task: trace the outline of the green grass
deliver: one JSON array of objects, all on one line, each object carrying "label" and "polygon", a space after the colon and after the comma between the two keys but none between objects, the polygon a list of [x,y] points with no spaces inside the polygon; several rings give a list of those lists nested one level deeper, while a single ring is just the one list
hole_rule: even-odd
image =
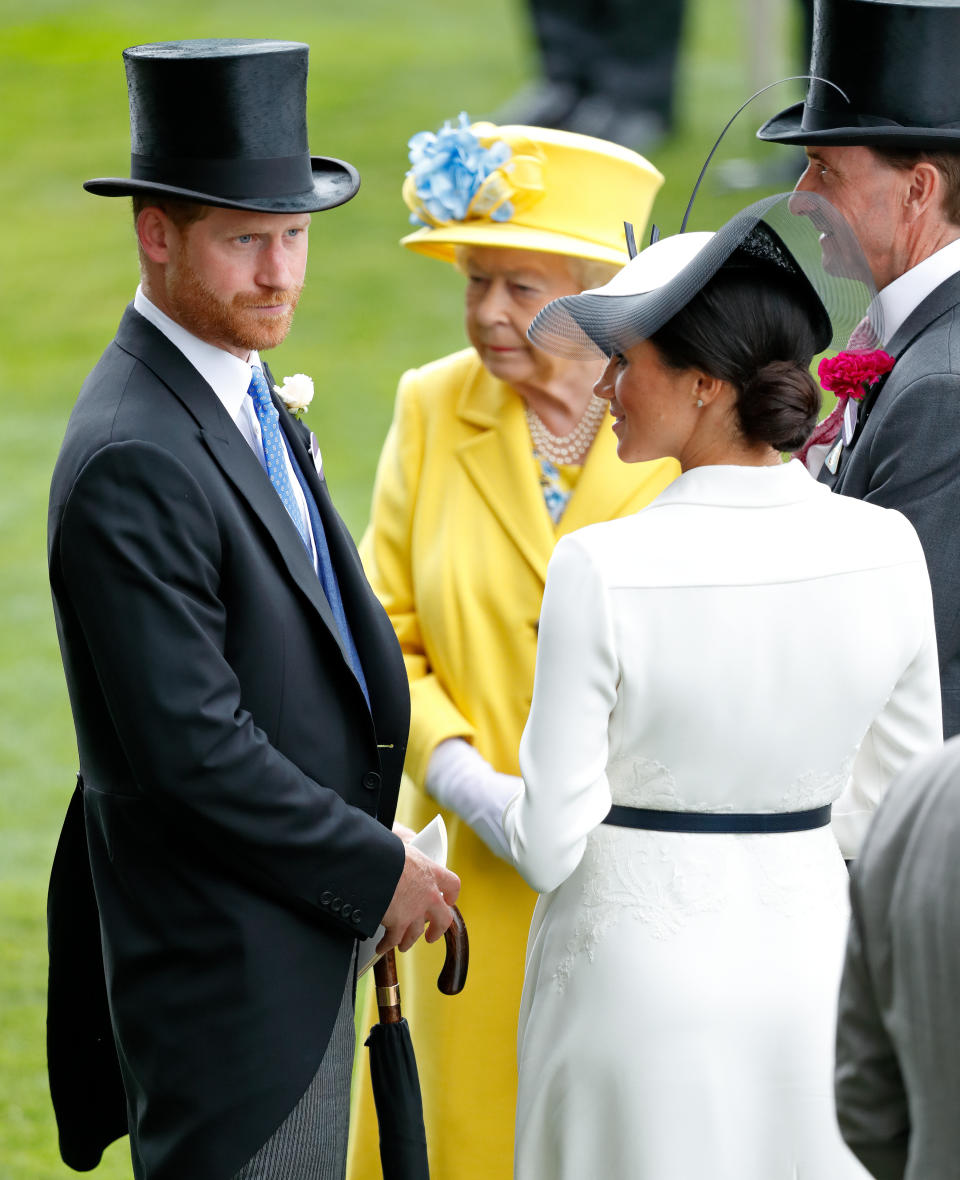
[{"label": "green grass", "polygon": [[[0,0],[0,206],[3,210],[0,396],[2,495],[0,499],[0,1168],[0,1180],[52,1180],[72,1175],[59,1161],[44,1072],[45,888],[51,857],[75,772],[75,748],[46,583],[44,547],[47,485],[63,429],[79,384],[113,333],[138,278],[128,204],[85,195],[79,184],[90,176],[126,175],[129,140],[121,48],[146,41],[199,36],[277,36],[311,44],[309,118],[313,151],[346,157],[360,168],[364,185],[354,203],[313,220],[310,277],[292,335],[272,359],[274,373],[310,372],[319,391],[308,421],[321,440],[329,482],[351,528],[358,534],[365,522],[377,454],[388,424],[397,378],[403,369],[462,346],[461,283],[454,270],[406,253],[395,245],[408,226],[399,194],[408,136],[464,109],[477,116],[489,113],[535,70],[520,0],[490,0],[482,7],[441,0],[370,0],[334,5],[328,0],[275,0],[270,7],[244,0],[144,4],[66,0]],[[668,179],[654,213],[665,234],[676,231],[700,164],[723,123],[750,91],[740,5],[735,0],[693,0],[685,36],[678,135],[653,157]],[[767,97],[732,130],[720,156],[782,161],[785,149],[755,143],[751,134],[763,115],[787,104],[796,92],[788,88]],[[708,177],[690,226],[715,227],[758,192],[719,194]],[[112,1148],[98,1175],[117,1180],[130,1174],[125,1142]],[[766,80],[785,72],[788,55],[781,45],[771,57]]]}]

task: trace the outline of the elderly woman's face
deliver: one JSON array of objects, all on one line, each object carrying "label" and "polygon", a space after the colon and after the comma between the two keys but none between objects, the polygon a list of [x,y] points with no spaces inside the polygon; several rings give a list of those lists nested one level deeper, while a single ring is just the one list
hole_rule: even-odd
[{"label": "elderly woman's face", "polygon": [[536,314],[551,300],[580,291],[563,256],[523,250],[472,247],[464,252],[462,264],[467,276],[465,317],[467,334],[485,366],[495,377],[514,385],[546,380],[564,361],[534,347],[527,339],[526,332]]}]

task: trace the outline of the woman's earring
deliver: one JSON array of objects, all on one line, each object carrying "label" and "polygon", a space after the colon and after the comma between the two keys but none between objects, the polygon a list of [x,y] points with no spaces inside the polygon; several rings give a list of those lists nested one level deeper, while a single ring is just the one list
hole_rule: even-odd
[{"label": "woman's earring", "polygon": [[702,399],[698,398],[696,402],[696,407],[698,408],[702,408],[703,404],[704,404]]}]

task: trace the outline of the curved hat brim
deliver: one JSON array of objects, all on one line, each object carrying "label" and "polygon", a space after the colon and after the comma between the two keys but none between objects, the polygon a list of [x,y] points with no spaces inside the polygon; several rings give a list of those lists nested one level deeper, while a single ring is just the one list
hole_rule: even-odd
[{"label": "curved hat brim", "polygon": [[815,130],[804,129],[802,125],[805,103],[799,102],[775,115],[764,123],[755,135],[761,140],[787,144],[837,146],[865,146],[910,147],[919,151],[944,149],[953,145],[960,150],[960,128],[915,127],[892,123],[873,126],[851,125],[844,124]]},{"label": "curved hat brim", "polygon": [[[765,198],[740,211],[715,233],[695,232],[660,239],[639,253],[603,287],[557,298],[541,309],[526,332],[529,340],[544,351],[576,360],[622,353],[655,333],[694,298],[723,266],[769,275],[776,273],[804,294],[817,322],[817,351],[844,346],[874,300],[876,289],[864,254],[847,222],[821,195],[812,193],[784,193]],[[870,320],[878,324],[879,311]]]},{"label": "curved hat brim", "polygon": [[415,252],[451,263],[455,262],[456,246],[492,247],[562,255],[621,266],[629,260],[625,245],[622,250],[615,250],[605,244],[548,229],[542,229],[511,222],[487,222],[479,219],[473,222],[454,222],[448,227],[435,228],[425,227],[403,237],[400,244]]},{"label": "curved hat brim", "polygon": [[333,208],[348,202],[357,192],[360,186],[360,175],[350,163],[331,157],[311,157],[313,189],[302,193],[250,198],[232,197],[149,181],[126,178],[96,178],[84,182],[83,189],[94,194],[108,197],[131,196],[138,194],[151,194],[195,202],[216,207],[275,213],[317,212]]}]

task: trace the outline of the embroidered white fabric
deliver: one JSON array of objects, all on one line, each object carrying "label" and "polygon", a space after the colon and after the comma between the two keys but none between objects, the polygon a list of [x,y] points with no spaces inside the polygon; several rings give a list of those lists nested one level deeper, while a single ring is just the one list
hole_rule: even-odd
[{"label": "embroidered white fabric", "polygon": [[[559,541],[551,561],[540,619],[536,682],[519,756],[525,791],[504,810],[504,827],[519,871],[541,893],[531,925],[518,1020],[517,1180],[579,1180],[583,1176],[709,1176],[713,1180],[791,1180],[794,1176],[863,1180],[865,1174],[838,1138],[831,1082],[836,1000],[848,922],[846,854],[853,856],[888,780],[908,758],[940,741],[938,675],[930,595],[919,542],[902,515],[825,491],[798,463],[769,468],[694,467],[680,475],[649,508],[631,517],[578,530]],[[772,834],[670,833],[602,825],[611,802],[673,810],[750,813],[802,810],[835,800],[831,827]],[[830,632],[827,658],[814,621],[835,615],[838,604],[856,604]]]},{"label": "embroidered white fabric", "polygon": [[[818,839],[805,840],[806,833],[766,835],[728,834],[723,838],[736,842],[736,873],[730,883],[731,863],[718,855],[716,836],[705,840],[700,833],[670,833],[621,828],[603,824],[588,836],[585,854],[574,876],[580,882],[579,905],[565,953],[556,963],[552,978],[562,992],[576,960],[583,955],[591,961],[599,944],[625,916],[643,925],[651,938],[670,939],[700,915],[721,910],[739,886],[743,859],[748,859],[760,902],[788,916],[815,911],[825,903],[834,890],[835,851]],[[718,806],[681,799],[673,772],[661,763],[646,758],[634,758],[608,768],[614,804],[676,811],[726,813],[734,811],[732,805]],[[832,771],[807,771],[784,788],[775,811],[796,811],[820,807],[837,798],[848,780],[856,750]],[[783,839],[790,839],[790,855],[785,857]]]}]

